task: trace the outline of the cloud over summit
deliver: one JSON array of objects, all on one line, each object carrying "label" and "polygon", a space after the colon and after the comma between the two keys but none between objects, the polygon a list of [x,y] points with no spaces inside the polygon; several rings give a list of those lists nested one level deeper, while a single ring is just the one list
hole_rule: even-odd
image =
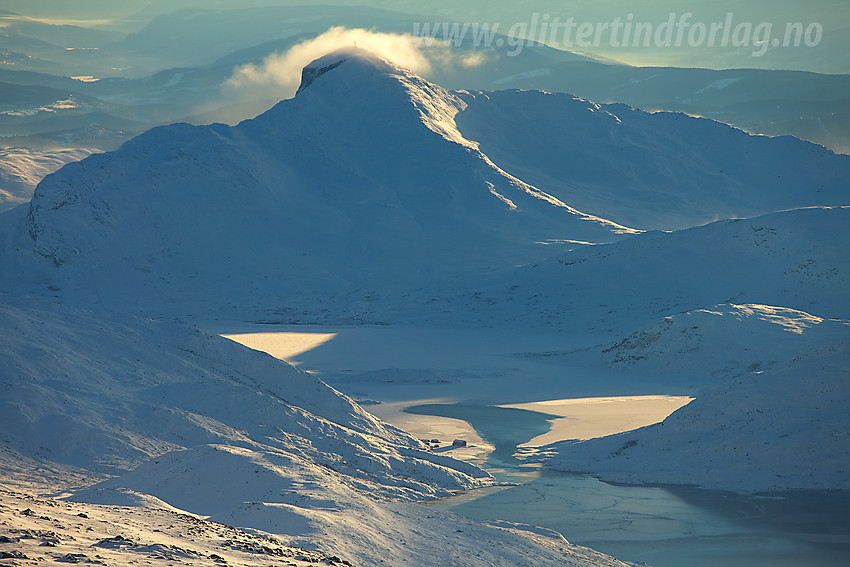
[{"label": "cloud over summit", "polygon": [[370,31],[363,29],[349,29],[342,27],[332,27],[327,31],[313,39],[307,40],[297,44],[285,52],[268,55],[260,64],[249,64],[237,67],[227,83],[229,89],[239,92],[249,89],[265,89],[272,88],[283,89],[288,96],[293,95],[300,82],[302,68],[317,58],[338,49],[354,45],[373,52],[390,61],[420,74],[426,74],[431,68],[431,64],[420,48],[422,44],[421,39],[408,34],[395,34]]}]

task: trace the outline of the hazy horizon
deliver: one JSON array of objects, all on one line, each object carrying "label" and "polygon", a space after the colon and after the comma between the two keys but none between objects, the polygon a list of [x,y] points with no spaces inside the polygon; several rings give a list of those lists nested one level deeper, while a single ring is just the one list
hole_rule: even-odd
[{"label": "hazy horizon", "polygon": [[[436,39],[452,39],[460,31],[468,36],[489,31],[541,42],[555,48],[595,55],[636,66],[676,66],[680,67],[785,69],[837,74],[850,74],[850,3],[839,3],[823,0],[804,4],[790,0],[684,2],[656,0],[638,5],[620,0],[606,2],[541,0],[521,2],[488,2],[476,0],[461,3],[436,0],[425,5],[407,0],[331,0],[320,5],[379,8],[409,15],[410,34],[434,33],[435,26],[458,23],[462,26],[449,30],[440,29]],[[52,24],[66,24],[117,30],[126,33],[141,30],[152,18],[185,9],[230,10],[268,6],[299,6],[312,4],[297,0],[218,0],[213,2],[196,0],[154,1],[141,6],[129,0],[85,0],[71,4],[57,0],[44,0],[35,4],[26,0],[6,0],[0,8]]]}]

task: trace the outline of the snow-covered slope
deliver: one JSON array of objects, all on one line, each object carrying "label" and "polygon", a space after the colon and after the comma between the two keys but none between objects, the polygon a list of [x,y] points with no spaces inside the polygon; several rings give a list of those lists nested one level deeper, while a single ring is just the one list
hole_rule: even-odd
[{"label": "snow-covered slope", "polygon": [[746,374],[704,393],[659,424],[622,434],[580,442],[563,442],[543,449],[540,455],[547,464],[562,470],[588,471],[607,480],[634,483],[696,484],[704,487],[753,492],[792,489],[850,489],[850,420],[846,404],[850,396],[850,343],[844,341],[825,346],[766,371]]},{"label": "snow-covered slope", "polygon": [[842,340],[850,340],[850,321],[817,317],[799,310],[763,305],[745,305],[723,304],[706,309],[701,309],[666,317],[653,324],[632,333],[601,351],[610,364],[626,372],[671,377],[679,384],[698,388],[719,379],[725,379],[749,372],[764,371],[779,363],[804,354],[820,346]]},{"label": "snow-covered slope", "polygon": [[57,170],[67,163],[80,160],[90,155],[94,150],[82,149],[71,149],[52,151],[47,152],[32,150],[28,148],[6,148],[0,150],[0,213],[29,201],[36,186],[46,175]]},{"label": "snow-covered slope", "polygon": [[479,141],[481,149],[505,170],[584,211],[642,229],[681,229],[723,218],[755,216],[773,211],[819,205],[846,205],[850,200],[850,157],[789,136],[774,138],[751,135],[717,121],[669,112],[647,113],[622,104],[599,105],[567,94],[509,90],[496,92],[460,94],[467,106],[457,117],[458,127],[467,138]]},{"label": "snow-covered slope", "polygon": [[141,561],[149,565],[172,565],[203,566],[228,563],[256,567],[273,565],[305,567],[310,565],[351,566],[350,562],[343,558],[285,545],[278,539],[266,533],[252,533],[165,508],[100,506],[81,503],[65,502],[0,489],[0,552],[7,561],[21,561],[126,565]]},{"label": "snow-covered slope", "polygon": [[[392,555],[381,545],[362,550],[363,532],[353,533],[351,539],[339,541],[332,553],[286,545],[287,536],[273,535],[253,528],[249,531],[160,507],[130,507],[61,501],[0,489],[0,552],[5,560],[17,563],[22,560],[68,563],[101,563],[121,565],[143,562],[147,565],[174,565],[201,566],[230,564],[250,567],[327,565],[332,566],[372,565],[463,565],[515,567],[540,565],[566,567],[626,567],[630,565],[583,547],[571,545],[555,532],[500,521],[498,528],[473,523],[455,515],[431,509],[419,509],[417,530],[433,537],[431,555],[423,556],[414,541],[400,542]],[[410,522],[401,523],[396,516],[394,537],[409,537]],[[262,505],[255,504],[245,509],[257,511]],[[403,554],[405,544],[411,544],[410,553]]]},{"label": "snow-covered slope", "polygon": [[[500,78],[493,81],[465,82],[458,88],[499,88],[537,89],[550,92],[571,93],[596,102],[620,102],[639,108],[686,112],[719,120],[751,132],[774,136],[789,135],[823,145],[837,152],[847,154],[850,147],[847,124],[848,94],[850,90],[850,75],[821,72],[805,64],[808,71],[726,68],[716,62],[709,68],[688,68],[616,65],[580,61],[541,62],[534,71]],[[492,69],[480,69],[492,75]]]},{"label": "snow-covered slope", "polygon": [[[711,379],[787,358],[842,335],[850,315],[850,206],[823,206],[846,202],[847,159],[792,140],[753,137],[711,122],[666,114],[652,115],[544,93],[453,93],[360,50],[350,49],[320,58],[305,69],[299,95],[236,127],[175,125],[153,129],[117,150],[68,165],[41,182],[31,204],[0,215],[0,290],[54,296],[63,302],[102,309],[192,317],[324,322],[371,322],[546,328],[581,333],[581,346],[612,345],[636,329],[644,330],[602,354],[667,372],[673,384],[701,385],[678,376],[694,363]],[[341,501],[359,514],[371,506],[362,491],[409,500],[481,483],[480,472],[422,451],[415,440],[376,421],[345,398],[289,368],[261,369],[299,386],[291,391],[257,383],[253,372],[231,372],[235,362],[254,369],[260,359],[244,359],[232,345],[164,325],[72,315],[50,307],[37,316],[9,308],[10,376],[22,377],[0,422],[18,427],[8,447],[29,460],[61,464],[66,475],[117,474],[78,496],[93,501],[141,492],[222,518],[242,518],[244,502],[260,500],[269,525],[290,522],[302,531],[334,525],[340,538],[354,527],[314,511]],[[574,208],[565,195],[586,197],[621,213],[677,225],[717,215],[803,204],[817,205],[668,232],[641,232]],[[217,477],[196,490],[190,484],[203,471],[218,467],[231,473],[230,484]],[[297,498],[309,499],[311,512],[295,516],[270,512],[298,506]],[[104,371],[95,363],[81,379],[76,374],[87,360],[107,360]],[[786,342],[788,325],[805,332]],[[68,330],[68,320],[79,319],[80,332]],[[737,335],[743,340],[712,356]],[[19,327],[39,340],[21,340]]]},{"label": "snow-covered slope", "polygon": [[614,244],[579,249],[562,256],[466,284],[466,292],[441,297],[439,307],[427,315],[434,321],[445,321],[450,318],[493,322],[509,320],[515,325],[594,329],[613,341],[660,318],[727,303],[769,305],[801,311],[823,318],[850,319],[850,294],[846,293],[850,274],[850,207],[818,207],[785,211],[748,219],[724,220],[682,231],[645,233]]},{"label": "snow-covered slope", "polygon": [[[341,564],[340,556],[361,565],[436,565],[445,560],[477,567],[499,566],[570,565],[581,567],[625,565],[611,558],[566,542],[561,536],[527,526],[486,526],[411,502],[490,483],[490,477],[476,467],[428,451],[418,440],[371,417],[346,397],[287,364],[224,339],[203,334],[182,324],[103,314],[19,299],[0,306],[0,466],[3,488],[64,495],[79,505],[30,499],[39,513],[8,509],[10,499],[26,500],[25,496],[0,493],[0,517],[4,523],[17,514],[25,515],[26,526],[12,519],[14,528],[36,529],[47,507],[51,516],[69,517],[65,509],[91,516],[113,541],[93,543],[127,554],[178,556],[189,561],[199,559],[196,547],[223,546],[222,557],[261,543],[228,526],[265,530],[278,536],[261,544],[281,550],[279,556]],[[191,550],[173,548],[173,525],[184,521],[172,512],[182,510],[227,524],[219,526],[195,520]],[[65,532],[48,518],[57,547],[43,557],[60,558],[80,551],[75,542],[92,536],[85,527]],[[22,553],[18,540],[41,536],[34,532],[12,532],[8,548]],[[173,518],[156,536],[142,527],[164,518]],[[127,515],[119,534],[110,522],[118,513]],[[325,555],[281,548],[284,544],[325,551]],[[116,505],[148,509],[127,510]]]},{"label": "snow-covered slope", "polygon": [[[414,498],[442,490],[413,479],[418,476],[445,490],[478,484],[486,475],[472,467],[427,453],[416,439],[375,419],[345,396],[291,366],[220,337],[209,336],[177,323],[158,322],[114,315],[106,318],[76,309],[47,304],[32,306],[25,302],[2,306],[2,376],[5,392],[0,420],[3,442],[23,455],[104,474],[123,474],[154,458],[173,451],[176,459],[198,447],[222,447],[236,455],[266,449],[298,463],[297,468],[333,468],[343,475],[361,476]],[[200,449],[208,454],[216,449]]]}]

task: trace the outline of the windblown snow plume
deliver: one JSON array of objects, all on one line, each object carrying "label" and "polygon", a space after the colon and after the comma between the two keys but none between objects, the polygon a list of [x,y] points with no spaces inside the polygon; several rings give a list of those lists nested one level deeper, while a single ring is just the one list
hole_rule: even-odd
[{"label": "windblown snow plume", "polygon": [[275,53],[267,56],[260,65],[248,64],[237,68],[227,83],[228,88],[238,91],[256,88],[282,87],[291,91],[288,96],[293,95],[300,82],[302,68],[315,59],[330,52],[346,47],[361,47],[418,74],[426,74],[431,68],[429,61],[421,50],[422,40],[409,34],[397,34],[373,32],[363,29],[349,29],[342,27],[333,27],[317,37],[297,44],[284,53]]}]

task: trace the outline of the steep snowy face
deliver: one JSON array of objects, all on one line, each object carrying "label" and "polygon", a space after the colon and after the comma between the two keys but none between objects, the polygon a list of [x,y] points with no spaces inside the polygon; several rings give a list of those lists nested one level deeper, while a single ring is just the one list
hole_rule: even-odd
[{"label": "steep snowy face", "polygon": [[[528,232],[516,239],[524,241],[549,233],[571,234],[576,239],[583,234],[593,242],[615,240],[621,235],[639,232],[581,212],[540,190],[505,172],[458,130],[455,117],[468,106],[459,95],[427,81],[404,69],[362,50],[348,49],[323,56],[305,69],[306,78],[294,99],[283,101],[254,121],[247,121],[239,126],[256,135],[255,126],[276,127],[283,122],[298,129],[317,144],[333,146],[335,159],[355,178],[366,175],[374,187],[385,185],[388,178],[399,197],[417,200],[416,207],[422,210],[431,209],[431,217],[449,216],[461,224],[479,221],[478,227],[497,239],[514,239],[507,230],[515,227]],[[495,232],[490,222],[508,222],[508,227]],[[304,105],[322,112],[302,113]],[[494,206],[498,210],[517,214],[493,214]]]},{"label": "steep snowy face", "polygon": [[346,60],[342,58],[340,58],[335,61],[323,65],[320,61],[316,61],[302,69],[302,78],[299,87],[296,92],[296,95],[313,83],[315,79],[327,72],[335,68]]}]

